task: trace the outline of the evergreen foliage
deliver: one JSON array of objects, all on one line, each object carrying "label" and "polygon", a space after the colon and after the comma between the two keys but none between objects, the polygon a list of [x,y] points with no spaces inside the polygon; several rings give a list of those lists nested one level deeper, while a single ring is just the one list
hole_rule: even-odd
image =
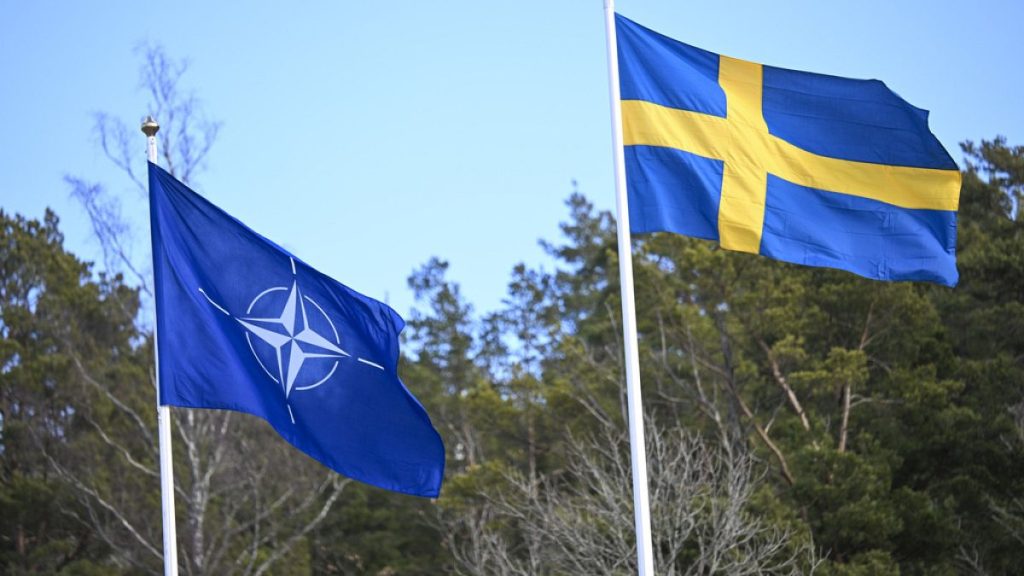
[{"label": "evergreen foliage", "polygon": [[[649,444],[658,574],[1020,574],[1024,569],[1024,326],[1024,149],[998,139],[962,146],[967,159],[959,218],[959,287],[873,282],[840,272],[794,266],[718,249],[707,242],[667,234],[634,240],[641,366]],[[574,192],[561,240],[543,244],[558,266],[553,271],[515,267],[502,309],[479,316],[447,275],[447,262],[435,258],[413,273],[408,284],[418,299],[405,339],[401,377],[426,406],[448,449],[448,475],[441,499],[432,502],[349,484],[333,506],[313,506],[303,518],[288,518],[265,497],[265,513],[282,516],[281,526],[306,526],[315,509],[327,512],[268,573],[353,574],[630,574],[635,567],[614,219]],[[83,485],[132,515],[149,514],[146,540],[159,534],[159,484],[150,474],[155,429],[148,378],[153,350],[139,317],[139,292],[118,276],[101,275],[66,251],[53,213],[37,221],[0,212],[0,574],[105,574],[157,572],[156,562],[130,562],[96,532],[98,507],[83,505]],[[211,503],[210,519],[229,507],[222,495]],[[259,539],[242,534],[233,553]],[[200,448],[244,440],[230,435]],[[265,434],[262,445],[284,442]],[[303,461],[298,452],[279,457]]]}]

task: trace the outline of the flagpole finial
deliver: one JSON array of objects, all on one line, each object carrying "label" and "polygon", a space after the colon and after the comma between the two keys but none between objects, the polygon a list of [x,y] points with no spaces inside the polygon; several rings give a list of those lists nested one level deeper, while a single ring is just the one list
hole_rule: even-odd
[{"label": "flagpole finial", "polygon": [[153,137],[158,131],[160,127],[158,123],[154,119],[152,116],[147,115],[143,121],[141,127],[141,131],[148,137]]}]

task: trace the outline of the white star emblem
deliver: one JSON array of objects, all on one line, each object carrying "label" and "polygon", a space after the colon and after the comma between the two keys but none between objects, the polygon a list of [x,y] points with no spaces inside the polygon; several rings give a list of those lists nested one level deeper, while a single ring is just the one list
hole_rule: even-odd
[{"label": "white star emblem", "polygon": [[[320,305],[309,296],[303,295],[297,282],[294,278],[290,288],[281,286],[267,289],[256,296],[249,305],[245,316],[234,316],[225,308],[213,300],[202,288],[197,289],[213,307],[237,322],[244,328],[247,341],[256,361],[271,379],[282,387],[286,401],[293,390],[300,391],[316,388],[329,380],[337,369],[339,360],[352,356],[340,347],[340,338],[333,322]],[[253,311],[266,295],[287,290],[288,295],[279,314],[275,316],[265,316],[253,315]],[[253,336],[273,350],[275,362],[264,362],[253,343]],[[328,371],[323,363],[319,369],[302,370],[320,360],[333,360],[333,364]],[[384,372],[384,366],[363,358],[355,358],[360,363]],[[323,320],[316,323],[309,322],[311,315],[319,314]],[[308,382],[327,372],[315,382],[297,384],[301,381]],[[293,278],[296,273],[294,260],[291,260]],[[268,305],[264,303],[258,308],[265,311]],[[265,347],[263,353],[264,359],[268,355]],[[319,331],[313,325],[319,325]],[[288,409],[291,416],[290,403]]]},{"label": "white star emblem", "polygon": [[[303,364],[308,359],[349,357],[349,354],[310,327],[305,301],[298,287],[294,280],[289,295],[280,316],[273,318],[245,317],[236,319],[247,331],[275,349],[278,367],[278,382],[284,386],[286,398],[290,395]],[[314,384],[299,388],[310,389],[324,382],[333,372],[333,368],[330,374]],[[301,317],[296,314],[298,308],[301,312]],[[277,330],[283,329],[284,333]]]}]

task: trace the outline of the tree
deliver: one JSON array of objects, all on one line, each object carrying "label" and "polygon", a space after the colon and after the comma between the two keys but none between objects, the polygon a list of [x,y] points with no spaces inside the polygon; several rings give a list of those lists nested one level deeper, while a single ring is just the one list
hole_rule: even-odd
[{"label": "tree", "polygon": [[[636,573],[636,553],[633,529],[633,501],[629,489],[631,478],[628,443],[622,430],[604,429],[604,436],[582,440],[570,436],[566,443],[566,467],[541,479],[540,486],[516,470],[502,472],[499,486],[479,490],[477,504],[468,511],[460,508],[452,518],[461,536],[454,550],[459,573],[497,575],[587,574],[611,575]],[[654,549],[659,574],[811,574],[820,564],[809,541],[787,528],[776,526],[751,512],[751,503],[759,484],[758,466],[746,455],[738,458],[679,428],[670,430],[648,427]]]},{"label": "tree", "polygon": [[961,199],[958,264],[962,281],[954,292],[937,291],[932,296],[946,324],[956,359],[956,376],[962,386],[956,398],[958,406],[974,419],[973,426],[956,434],[955,451],[946,449],[933,490],[938,496],[952,500],[962,532],[957,548],[964,571],[979,574],[1015,574],[1024,563],[1019,538],[1024,516],[1019,497],[1024,489],[1024,445],[1020,441],[1020,407],[1024,398],[1024,212],[1020,207],[1024,178],[1024,146],[1008,146],[1003,137],[977,144],[967,142],[962,146],[967,162]]},{"label": "tree", "polygon": [[[871,282],[842,272],[794,266],[719,249],[708,243],[664,233],[638,238],[634,245],[641,370],[651,436],[672,438],[677,429],[729,463],[753,462],[754,469],[770,468],[768,477],[752,476],[751,498],[722,497],[758,523],[795,536],[793,543],[820,548],[826,559],[820,570],[836,574],[1009,574],[1024,562],[1021,554],[1022,402],[1024,249],[1020,208],[1024,150],[997,141],[965,146],[968,157],[960,217],[960,286],[954,290],[927,285]],[[485,342],[511,341],[492,356],[506,359],[529,347],[534,334],[545,336],[537,382],[540,428],[555,431],[543,439],[535,484],[514,444],[506,444],[509,456],[462,470],[450,481],[445,502],[458,561],[463,570],[499,574],[538,573],[572,555],[544,547],[563,538],[586,550],[589,572],[614,573],[621,566],[600,562],[602,550],[617,550],[621,561],[632,531],[627,515],[597,523],[594,510],[614,510],[611,497],[599,506],[586,504],[602,492],[584,479],[623,454],[606,433],[625,430],[614,230],[610,215],[598,213],[580,196],[572,196],[564,246],[546,245],[562,266],[552,277],[517,269],[513,277],[519,299],[510,299],[509,317],[526,308],[536,313],[525,329],[493,322],[482,331]],[[502,421],[517,418],[516,390],[500,388],[514,361],[487,375],[498,387]],[[692,570],[695,556],[665,557],[673,541],[658,544],[660,570]],[[656,511],[687,507],[664,490],[651,503]],[[570,522],[564,537],[544,539],[558,522]],[[620,473],[617,497],[628,504],[628,483]],[[652,448],[651,468],[673,454]],[[594,524],[605,540],[596,547],[587,540]]]},{"label": "tree", "polygon": [[59,454],[71,458],[82,458],[77,449],[94,441],[97,433],[92,414],[80,408],[96,398],[76,368],[77,359],[68,349],[88,351],[94,366],[116,378],[139,367],[141,353],[132,345],[137,336],[131,304],[137,302],[136,291],[125,286],[119,276],[93,279],[91,267],[65,251],[56,216],[48,210],[42,222],[0,212],[0,572],[7,574],[57,573],[98,574],[120,571],[106,542],[94,535],[86,518],[88,511],[77,503],[73,490],[56,475],[48,460]]},{"label": "tree", "polygon": [[[503,456],[465,469],[449,480],[443,504],[449,542],[460,573],[491,574],[627,573],[635,568],[630,477],[618,318],[618,289],[613,220],[605,213],[596,213],[581,195],[574,195],[569,202],[573,221],[562,226],[569,244],[545,246],[569,266],[553,275],[516,267],[504,309],[491,315],[482,327],[484,356],[501,360],[489,363],[488,379],[497,387],[500,409],[491,409],[491,429],[512,430],[543,430],[537,437],[538,459],[521,449],[521,434],[505,435]],[[651,488],[659,569],[674,573],[750,573],[812,570],[817,563],[805,531],[802,536],[798,525],[760,519],[754,501],[778,502],[762,491],[761,468],[745,448],[681,430],[678,419],[650,419]]]}]

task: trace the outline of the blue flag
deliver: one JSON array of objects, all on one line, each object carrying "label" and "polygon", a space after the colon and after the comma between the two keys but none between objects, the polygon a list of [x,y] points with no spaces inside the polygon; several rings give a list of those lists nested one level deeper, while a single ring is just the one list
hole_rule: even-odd
[{"label": "blue flag", "polygon": [[878,280],[924,280],[952,286],[958,281],[955,257],[957,211],[961,179],[956,164],[929,130],[926,111],[913,107],[877,80],[855,80],[765,66],[712,53],[670,39],[616,14],[623,130],[630,225],[638,233],[665,231],[718,241],[723,248],[758,254],[793,263],[838,268]]},{"label": "blue flag", "polygon": [[160,404],[173,406],[235,410],[263,417],[288,442],[328,467],[351,478],[394,491],[425,497],[438,497],[445,461],[443,444],[423,407],[398,379],[399,335],[405,324],[399,315],[386,305],[362,295],[315,270],[190,190],[156,165],[148,165],[159,351]]}]

